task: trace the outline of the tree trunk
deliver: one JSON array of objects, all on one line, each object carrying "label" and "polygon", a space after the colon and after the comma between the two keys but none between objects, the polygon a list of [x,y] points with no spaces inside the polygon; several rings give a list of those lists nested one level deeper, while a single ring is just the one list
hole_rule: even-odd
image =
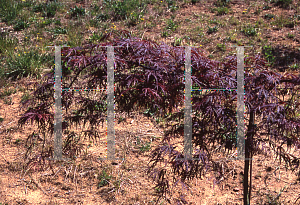
[{"label": "tree trunk", "polygon": [[[252,141],[254,133],[255,126],[254,123],[255,115],[254,110],[250,109],[250,117],[247,134],[246,135],[247,139],[245,141],[245,157],[244,176],[243,182],[244,190],[244,205],[250,205],[251,190],[251,186],[252,184],[250,183],[250,187],[249,184],[248,178],[250,172],[250,182],[251,182],[252,173],[252,161],[250,164],[250,162],[252,155],[252,145],[253,141]],[[249,169],[250,167],[250,171]]]}]

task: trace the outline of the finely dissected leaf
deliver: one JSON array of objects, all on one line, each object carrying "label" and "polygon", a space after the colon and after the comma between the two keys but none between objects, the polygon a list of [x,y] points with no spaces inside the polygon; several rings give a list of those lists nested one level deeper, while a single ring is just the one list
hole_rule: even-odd
[{"label": "finely dissected leaf", "polygon": [[[155,148],[151,153],[148,171],[155,181],[160,194],[169,193],[171,185],[169,178],[173,178],[175,185],[180,181],[184,187],[185,182],[190,179],[203,176],[206,172],[215,171],[217,184],[229,171],[226,162],[213,161],[213,155],[225,148],[230,153],[236,145],[236,105],[237,91],[212,91],[205,92],[193,91],[192,104],[193,117],[192,142],[196,150],[192,157],[200,160],[175,160],[184,157],[184,150],[174,150],[178,147],[172,143],[175,137],[182,137],[184,110],[174,111],[180,105],[184,105],[184,87],[185,49],[181,47],[170,47],[164,44],[160,45],[150,41],[131,38],[128,32],[122,31],[119,37],[108,42],[95,45],[86,45],[81,48],[63,48],[62,69],[70,68],[70,72],[64,72],[63,88],[92,88],[107,89],[107,57],[106,48],[99,46],[123,46],[114,48],[115,64],[115,101],[118,111],[124,111],[128,113],[138,106],[151,110],[160,110],[156,114],[171,122],[167,129],[161,146]],[[246,118],[246,151],[249,158],[259,152],[266,152],[266,141],[262,139],[263,134],[269,136],[271,140],[267,141],[277,154],[281,150],[282,144],[271,143],[273,140],[300,147],[300,127],[299,104],[300,77],[289,73],[281,74],[270,70],[267,66],[267,62],[259,55],[245,58],[245,66],[251,66],[253,71],[246,69],[244,81],[246,114],[253,117],[253,122]],[[237,89],[237,56],[229,56],[222,62],[209,60],[202,49],[191,47],[192,85],[204,89],[220,88]],[[63,130],[67,131],[72,124],[89,123],[92,127],[84,133],[90,137],[98,135],[94,128],[105,120],[106,108],[106,92],[99,92],[98,100],[80,97],[75,97],[74,92],[63,92],[62,99],[62,106],[66,108],[65,120]],[[53,133],[54,114],[49,111],[54,102],[54,70],[45,76],[45,82],[39,86],[33,94],[32,107],[19,120],[20,126],[29,121],[41,123],[48,128],[49,133]],[[67,137],[64,149],[64,154],[78,153],[80,149],[80,140],[76,141],[73,134]],[[299,169],[299,159],[294,158],[285,152],[281,152],[280,157],[293,169]],[[76,103],[77,113],[71,113],[69,108]],[[104,35],[103,40],[108,40],[112,33]],[[46,155],[51,155],[54,151],[49,149]],[[168,165],[171,169],[164,169]],[[41,106],[36,102],[42,102]],[[254,124],[255,120],[260,123]],[[30,104],[26,102],[24,106]]]}]

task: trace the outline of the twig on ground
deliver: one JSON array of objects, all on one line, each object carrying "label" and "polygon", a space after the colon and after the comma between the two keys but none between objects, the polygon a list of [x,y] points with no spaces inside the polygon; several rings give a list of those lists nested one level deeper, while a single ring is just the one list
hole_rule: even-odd
[{"label": "twig on ground", "polygon": [[46,195],[48,195],[45,191],[41,186],[40,184],[39,186],[39,184],[33,177],[29,175],[30,178],[33,183]]}]

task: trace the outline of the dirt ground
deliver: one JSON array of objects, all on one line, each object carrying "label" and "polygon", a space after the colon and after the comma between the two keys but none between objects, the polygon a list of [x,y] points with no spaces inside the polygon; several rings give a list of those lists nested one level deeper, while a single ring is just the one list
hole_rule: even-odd
[{"label": "dirt ground", "polygon": [[[162,140],[163,129],[152,120],[139,113],[133,113],[130,117],[116,112],[116,120],[122,116],[126,119],[120,123],[116,122],[116,158],[120,157],[126,153],[125,160],[113,161],[99,161],[98,157],[105,157],[105,126],[98,128],[102,138],[94,144],[87,139],[85,143],[91,145],[88,149],[72,162],[57,162],[43,171],[38,169],[38,165],[22,169],[23,158],[25,150],[24,145],[27,135],[33,132],[38,126],[29,124],[22,128],[17,128],[17,121],[20,114],[18,110],[22,94],[20,90],[26,83],[26,79],[6,89],[16,88],[17,92],[9,96],[13,99],[10,105],[4,103],[4,99],[0,99],[0,116],[5,119],[0,123],[1,149],[0,166],[1,172],[0,185],[0,197],[2,204],[155,204],[158,197],[152,181],[145,172],[147,166],[149,153]],[[252,204],[300,204],[300,192],[299,179],[295,174],[285,169],[284,162],[280,165],[272,153],[271,156],[259,155],[253,157]],[[243,196],[242,178],[243,170],[243,161],[230,161],[229,165],[230,171],[225,181],[214,185],[212,174],[208,173],[204,178],[190,181],[191,187],[189,193],[178,186],[171,197],[173,205],[181,193],[185,195],[188,204],[241,204]],[[98,188],[99,176],[103,169],[107,171],[112,177],[106,186]],[[141,152],[141,145],[147,145],[146,141],[151,139],[151,149]],[[163,198],[158,204],[169,204]],[[295,151],[294,155],[299,156],[299,152]],[[219,156],[222,163],[224,156]],[[182,142],[179,148],[183,149]]]},{"label": "dirt ground", "polygon": [[[90,146],[73,161],[57,162],[52,162],[51,167],[47,165],[44,171],[35,164],[23,168],[24,160],[24,155],[26,151],[25,144],[28,135],[37,129],[36,125],[29,124],[21,128],[17,128],[17,121],[21,114],[19,107],[23,93],[33,88],[26,83],[37,81],[30,78],[25,78],[6,87],[1,86],[0,92],[11,89],[17,92],[0,99],[0,123],[0,204],[18,205],[23,204],[75,204],[122,204],[126,205],[155,204],[158,199],[158,195],[152,180],[145,172],[148,163],[151,150],[161,143],[163,135],[163,126],[157,125],[155,121],[149,119],[140,113],[132,113],[128,118],[122,113],[116,113],[116,120],[121,116],[126,119],[119,123],[115,122],[116,146],[116,157],[126,156],[124,160],[113,161],[99,161],[98,157],[105,157],[106,125],[99,127],[101,138],[96,142],[91,142],[88,138],[83,143]],[[285,168],[284,164],[275,159],[275,155],[272,153],[268,156],[260,154],[253,157],[252,194],[252,204],[280,204],[289,205],[300,204],[300,177],[293,172]],[[175,204],[181,193],[186,196],[187,204],[204,205],[233,205],[242,204],[243,198],[243,189],[242,185],[244,161],[229,161],[230,173],[219,184],[215,184],[212,173],[207,173],[204,178],[190,181],[191,188],[189,192],[183,190],[178,186],[170,197],[172,203],[168,203],[165,199],[160,199],[157,204]],[[269,42],[278,45],[288,45],[294,48],[299,47],[299,26],[294,28],[283,28],[279,30],[268,28],[260,32],[262,39],[267,38]],[[209,6],[199,4],[185,6],[180,10],[181,14],[176,16],[176,20],[194,20],[205,14],[206,18],[211,20],[215,18],[215,14],[209,11]],[[143,35],[144,39],[163,41],[170,44],[174,42],[174,37],[190,32],[190,27],[182,26],[176,34],[164,39],[160,37],[162,28],[166,25],[162,23],[150,29],[145,29]],[[227,55],[231,48],[229,48],[224,52],[215,52],[215,48],[218,43],[222,43],[226,36],[224,30],[220,27],[220,34],[209,35],[207,43],[201,42],[209,54],[214,54],[214,59],[220,59]],[[243,10],[250,5],[237,3],[231,6],[232,12],[231,16],[235,17],[237,21],[255,24],[260,17],[257,15],[243,14]],[[283,10],[274,7],[270,10],[262,10],[260,16],[270,13],[288,15],[289,11]],[[21,46],[24,38],[24,32],[10,32],[18,38]],[[152,15],[157,19],[159,15],[154,12],[154,8],[150,5],[149,12],[145,19]],[[99,187],[99,183],[103,182],[103,169],[108,174],[105,186]],[[90,34],[98,28],[91,27],[84,32],[86,36]],[[218,17],[225,22],[230,21],[230,15]],[[299,150],[288,150],[294,155],[299,157]],[[290,33],[295,34],[294,39],[283,37]],[[121,30],[126,28],[117,22],[114,24]],[[12,29],[12,27],[0,23],[1,28]],[[244,39],[243,34],[237,33],[237,40]],[[224,155],[216,156],[222,164]],[[44,32],[42,38],[50,38],[48,33]],[[132,28],[133,33],[138,33],[138,28]],[[62,19],[62,23],[69,21],[69,19]],[[182,149],[183,142],[177,149]],[[83,127],[79,127],[76,131],[80,131]],[[171,12],[165,18],[170,18]],[[203,21],[201,26],[208,23]],[[64,37],[59,36],[57,41]],[[182,44],[186,44],[185,38]]]}]

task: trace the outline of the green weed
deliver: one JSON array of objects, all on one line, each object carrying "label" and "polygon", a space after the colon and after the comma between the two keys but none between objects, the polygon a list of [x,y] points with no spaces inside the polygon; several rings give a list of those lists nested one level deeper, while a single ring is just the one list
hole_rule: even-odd
[{"label": "green weed", "polygon": [[4,0],[0,0],[0,15],[1,19],[3,22],[7,22],[10,25],[11,22],[16,19],[23,8],[23,7],[22,3],[13,1]]},{"label": "green weed", "polygon": [[218,29],[217,25],[213,27],[209,27],[208,25],[208,29],[207,33],[210,34],[215,33],[219,30]]},{"label": "green weed", "polygon": [[195,4],[202,1],[200,0],[192,0],[191,3],[193,4]]},{"label": "green weed", "polygon": [[292,34],[288,33],[287,36],[287,38],[293,39],[295,36],[296,35]]},{"label": "green weed", "polygon": [[67,30],[64,28],[59,27],[55,27],[52,31],[53,33],[58,35],[59,34],[67,34]]},{"label": "green weed", "polygon": [[35,5],[32,9],[33,12],[42,12],[44,10],[45,4],[40,3],[40,4]]},{"label": "green weed", "polygon": [[[300,69],[300,64],[294,63],[296,64],[293,64],[289,66],[291,69],[291,70],[295,70],[295,71]],[[299,115],[299,114],[298,113],[298,115]]]},{"label": "green weed", "polygon": [[14,144],[19,144],[21,142],[21,138],[20,140],[19,138],[15,140]]},{"label": "green weed", "polygon": [[95,15],[92,19],[91,18],[89,22],[90,26],[97,27],[99,27],[99,22],[105,22],[109,19],[109,15],[106,13],[101,13],[97,15]]},{"label": "green weed", "polygon": [[264,46],[262,50],[262,53],[265,57],[268,62],[272,65],[275,61],[274,50],[271,46],[272,45],[266,45],[268,46]]},{"label": "green weed", "polygon": [[108,185],[110,180],[111,180],[112,177],[109,173],[108,175],[108,171],[109,170],[105,169],[101,171],[103,172],[97,177],[99,181],[98,183],[98,187],[102,187]]},{"label": "green weed", "polygon": [[266,14],[265,13],[264,18],[269,20],[273,18],[274,20],[275,16],[272,14]]},{"label": "green weed", "polygon": [[267,5],[263,7],[263,10],[271,10],[269,9],[273,8],[268,5]]},{"label": "green weed", "polygon": [[6,64],[5,66],[6,70],[5,73],[5,77],[14,79],[14,80],[19,78],[22,77],[26,77],[30,75],[38,77],[40,77],[41,72],[40,67],[46,62],[50,62],[48,61],[53,60],[51,56],[44,55],[40,55],[37,50],[34,51],[17,53],[10,55],[10,57],[6,60]]},{"label": "green weed", "polygon": [[175,12],[174,11],[178,10],[178,6],[177,6],[175,1],[171,0],[166,0],[168,8],[168,10],[169,8],[171,12]]},{"label": "green weed", "polygon": [[42,3],[35,5],[32,9],[33,12],[41,12],[43,17],[52,18],[55,16],[57,9],[58,11],[59,5],[57,2],[52,2],[48,4],[44,3]]},{"label": "green weed", "polygon": [[130,14],[134,12],[137,13],[142,13],[138,15],[140,15],[143,16],[146,5],[145,3],[134,0],[126,0],[122,1],[110,0],[104,0],[103,3],[103,4],[108,12],[112,15],[114,20],[124,20],[128,18],[129,18]]},{"label": "green weed", "polygon": [[141,20],[143,16],[141,16],[143,15],[139,12],[132,11],[127,20],[128,22],[127,21],[128,26],[134,26],[138,24]]},{"label": "green weed", "polygon": [[4,91],[0,93],[0,98],[6,97],[16,93],[16,89],[5,89]]},{"label": "green weed", "polygon": [[271,25],[273,25],[277,27],[278,29],[282,29],[284,27],[290,28],[294,28],[295,24],[295,23],[291,18],[287,18],[282,15],[278,16],[280,17],[275,18],[275,19],[272,23],[271,21]]},{"label": "green weed", "polygon": [[79,16],[84,16],[85,14],[85,9],[84,8],[75,6],[74,8],[70,8],[70,13],[72,18],[73,17],[79,18]]},{"label": "green weed", "polygon": [[247,36],[256,36],[257,34],[256,29],[250,25],[245,26],[242,30],[242,34],[243,33]]},{"label": "green weed", "polygon": [[72,47],[80,46],[82,44],[83,38],[83,34],[79,31],[81,30],[76,29],[77,27],[82,26],[82,24],[76,23],[74,24],[70,24],[67,29],[67,32],[69,41],[66,43]]},{"label": "green weed", "polygon": [[214,24],[219,25],[220,23],[220,21],[216,19],[213,19],[208,21],[210,24]]},{"label": "green weed", "polygon": [[140,149],[140,152],[146,152],[150,150],[151,148],[151,143],[150,142],[146,142],[146,143],[141,145],[139,149]]},{"label": "green weed", "polygon": [[296,20],[300,20],[300,15],[294,14],[294,16],[293,16],[295,20],[298,19]]},{"label": "green weed", "polygon": [[252,14],[259,15],[260,15],[261,11],[260,9],[256,9],[254,13]]},{"label": "green weed", "polygon": [[30,98],[30,94],[27,92],[23,94],[21,98],[21,102],[25,102],[26,101]]},{"label": "green weed", "polygon": [[279,6],[283,8],[287,8],[292,4],[292,0],[274,0],[271,2],[275,3],[276,6]]},{"label": "green weed", "polygon": [[5,97],[4,100],[4,104],[11,105],[12,103],[12,98],[10,97]]},{"label": "green weed", "polygon": [[220,7],[228,7],[230,2],[230,0],[217,0],[214,4],[215,6]]},{"label": "green weed", "polygon": [[97,20],[102,21],[107,21],[109,19],[109,15],[104,13],[99,14],[96,18]]},{"label": "green weed", "polygon": [[166,29],[170,30],[175,31],[178,26],[178,23],[174,21],[172,20],[174,19],[169,19],[167,22]]},{"label": "green weed", "polygon": [[7,52],[7,51],[12,49],[17,45],[18,41],[16,38],[9,38],[7,34],[8,33],[1,33],[0,38],[0,54],[3,54]]},{"label": "green weed", "polygon": [[61,25],[61,21],[58,19],[59,20],[55,20],[54,23],[56,25],[60,26]]},{"label": "green weed", "polygon": [[43,21],[38,24],[38,25],[40,28],[44,28],[44,27],[49,25],[53,22],[52,21],[51,19],[47,19]]},{"label": "green weed", "polygon": [[92,33],[94,34],[90,37],[89,41],[92,43],[94,43],[98,41],[103,37],[102,33],[99,35],[95,33]]},{"label": "green weed", "polygon": [[214,10],[217,12],[217,15],[226,15],[229,11],[230,10],[226,7],[218,7]]},{"label": "green weed", "polygon": [[229,23],[232,25],[238,25],[239,24],[239,20],[233,16],[231,16],[229,20]]},{"label": "green weed", "polygon": [[178,38],[176,36],[173,44],[175,46],[181,46],[182,44],[183,39],[182,38]]},{"label": "green weed", "polygon": [[19,20],[17,21],[16,21],[14,26],[13,27],[15,31],[20,31],[28,27],[29,27],[29,25],[27,21]]},{"label": "green weed", "polygon": [[224,44],[219,44],[218,42],[217,47],[220,51],[226,51],[226,45]]},{"label": "green weed", "polygon": [[169,33],[168,30],[163,30],[161,33],[161,37],[167,37],[171,35]]}]

